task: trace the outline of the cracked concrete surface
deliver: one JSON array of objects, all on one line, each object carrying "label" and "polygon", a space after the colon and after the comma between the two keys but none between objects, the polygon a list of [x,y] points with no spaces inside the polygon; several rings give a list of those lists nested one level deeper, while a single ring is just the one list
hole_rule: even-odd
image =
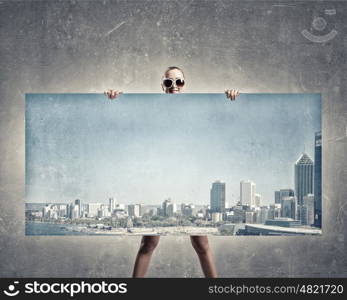
[{"label": "cracked concrete surface", "polygon": [[[124,277],[130,276],[140,238],[90,237],[24,237],[24,93],[75,93],[102,92],[110,87],[127,92],[160,92],[161,73],[168,65],[177,65],[186,70],[187,92],[221,92],[228,88],[237,88],[242,92],[280,92],[284,93],[307,92],[321,92],[323,101],[323,237],[210,237],[210,243],[214,251],[219,277],[285,277],[289,276],[338,277],[347,276],[347,262],[346,253],[347,141],[346,137],[347,109],[346,94],[347,80],[347,1],[224,1],[29,1],[0,1],[0,154],[0,277],[57,277],[61,276]],[[163,237],[155,253],[148,275],[152,277],[202,277],[197,258],[188,238]],[[318,35],[326,35],[331,31],[338,32],[332,39],[322,42]],[[319,38],[308,40],[301,32],[306,29]],[[319,16],[327,22],[317,25],[313,20]]]}]

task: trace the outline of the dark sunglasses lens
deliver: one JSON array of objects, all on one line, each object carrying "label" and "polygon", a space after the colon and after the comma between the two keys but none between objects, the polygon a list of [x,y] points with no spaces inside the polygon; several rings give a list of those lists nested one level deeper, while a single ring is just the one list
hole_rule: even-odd
[{"label": "dark sunglasses lens", "polygon": [[167,88],[171,87],[172,85],[172,81],[169,79],[165,79],[163,82],[164,86]]},{"label": "dark sunglasses lens", "polygon": [[184,85],[184,80],[180,79],[177,79],[176,81],[176,85],[179,87],[183,87]]}]

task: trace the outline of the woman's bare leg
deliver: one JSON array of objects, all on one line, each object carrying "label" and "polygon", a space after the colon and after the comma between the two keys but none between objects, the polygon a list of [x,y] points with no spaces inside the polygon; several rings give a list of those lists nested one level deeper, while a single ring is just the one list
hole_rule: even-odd
[{"label": "woman's bare leg", "polygon": [[192,245],[194,248],[198,256],[200,261],[201,267],[206,278],[216,278],[217,276],[216,268],[214,262],[211,249],[209,246],[209,244],[207,236],[190,236]]},{"label": "woman's bare leg", "polygon": [[143,236],[141,242],[141,244],[135,261],[132,278],[133,277],[135,278],[144,277],[148,269],[148,268],[152,254],[159,242],[159,240],[160,236]]}]

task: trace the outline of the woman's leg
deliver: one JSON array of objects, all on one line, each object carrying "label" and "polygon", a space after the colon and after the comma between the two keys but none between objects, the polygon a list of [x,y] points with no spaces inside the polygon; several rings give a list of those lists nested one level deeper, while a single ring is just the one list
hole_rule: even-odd
[{"label": "woman's leg", "polygon": [[159,242],[159,240],[160,236],[143,236],[142,238],[140,247],[136,258],[132,277],[136,278],[143,277],[144,277],[147,271],[150,261],[152,254]]},{"label": "woman's leg", "polygon": [[190,236],[192,245],[194,248],[198,256],[200,261],[201,267],[206,278],[216,278],[217,276],[216,268],[214,263],[211,249],[210,249],[208,240],[207,236]]}]

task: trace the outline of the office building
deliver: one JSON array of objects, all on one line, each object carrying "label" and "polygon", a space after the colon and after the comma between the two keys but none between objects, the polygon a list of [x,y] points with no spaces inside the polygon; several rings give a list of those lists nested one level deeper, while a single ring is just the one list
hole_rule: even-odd
[{"label": "office building", "polygon": [[80,199],[76,199],[75,202],[75,206],[77,206],[76,211],[77,209],[77,217],[75,218],[80,218],[81,216],[81,209],[82,209],[81,205],[81,201]]},{"label": "office building", "polygon": [[169,198],[165,200],[164,201],[162,205],[162,210],[163,216],[168,216],[168,207],[171,203],[171,199]]},{"label": "office building", "polygon": [[88,203],[88,217],[97,217],[98,215],[98,211],[101,207],[102,203]]},{"label": "office building", "polygon": [[256,222],[256,213],[252,211],[246,211],[245,214],[245,223],[252,224]]},{"label": "office building", "polygon": [[195,206],[192,204],[181,204],[181,211],[182,215],[186,216],[188,217],[193,216],[193,210]]},{"label": "office building", "polygon": [[133,205],[128,205],[128,215],[131,217],[135,217],[137,218],[141,216],[141,205],[139,204],[131,204]]},{"label": "office building", "polygon": [[210,191],[210,206],[211,212],[224,212],[225,210],[225,199],[226,195],[225,188],[225,183],[218,181],[217,181],[212,184],[212,187]]},{"label": "office building", "polygon": [[315,155],[314,170],[314,226],[321,228],[322,226],[322,132],[320,131],[315,133],[315,152],[314,157]]},{"label": "office building", "polygon": [[167,205],[166,213],[168,217],[172,217],[176,214],[177,210],[177,206],[176,203],[171,203]]},{"label": "office building", "polygon": [[280,195],[280,191],[275,191],[275,202],[276,204],[280,204],[281,202]]},{"label": "office building", "polygon": [[314,166],[313,162],[308,155],[304,153],[300,157],[295,164],[295,194],[297,198],[298,204],[299,205],[303,205],[303,197],[307,195],[308,194],[312,194],[313,192],[313,166]]},{"label": "office building", "polygon": [[281,217],[284,218],[289,218],[296,219],[297,217],[297,202],[296,197],[284,197],[281,201]]},{"label": "office building", "polygon": [[212,218],[212,222],[215,223],[221,222],[223,220],[222,217],[222,213],[218,212],[212,212],[211,216]]},{"label": "office building", "polygon": [[109,199],[109,210],[112,215],[114,208],[115,210],[115,201],[113,197],[112,197],[110,198]]},{"label": "office building", "polygon": [[255,183],[249,180],[244,180],[240,182],[240,201],[242,205],[253,206],[255,206]]},{"label": "office building", "polygon": [[260,207],[261,205],[261,195],[256,193],[255,194],[254,198],[255,196],[255,205],[256,207]]},{"label": "office building", "polygon": [[301,208],[301,221],[303,225],[313,225],[315,220],[314,219],[314,196],[313,194],[309,194],[303,197],[303,204]]}]

